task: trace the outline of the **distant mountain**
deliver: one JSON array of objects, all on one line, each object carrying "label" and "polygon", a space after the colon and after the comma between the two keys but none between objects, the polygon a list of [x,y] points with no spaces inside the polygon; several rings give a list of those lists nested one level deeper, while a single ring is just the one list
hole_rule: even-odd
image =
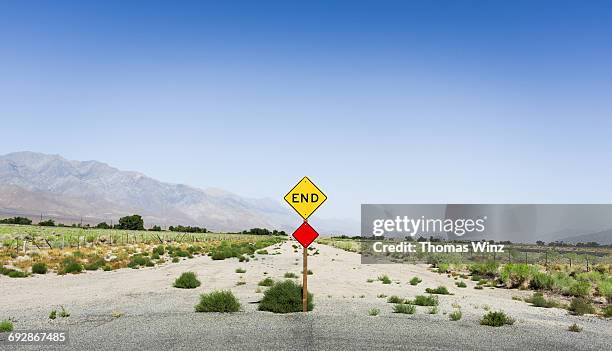
[{"label": "distant mountain", "polygon": [[595,233],[585,234],[576,236],[566,237],[559,240],[566,243],[570,243],[574,244],[579,242],[583,243],[592,242],[596,242],[600,244],[608,245],[612,245],[612,229],[608,230]]},{"label": "distant mountain", "polygon": [[[299,224],[295,214],[279,202],[269,199],[249,199],[216,188],[200,189],[184,185],[161,182],[137,172],[123,171],[97,161],[70,161],[60,156],[29,152],[19,152],[0,156],[0,215],[16,214],[37,217],[42,213],[45,218],[56,218],[67,223],[78,222],[82,216],[84,223],[96,223],[100,221],[115,221],[122,216],[135,213],[143,215],[147,225],[196,225],[219,231],[237,231],[255,227],[261,227],[291,231]],[[357,233],[358,222],[315,219],[322,233]]]}]

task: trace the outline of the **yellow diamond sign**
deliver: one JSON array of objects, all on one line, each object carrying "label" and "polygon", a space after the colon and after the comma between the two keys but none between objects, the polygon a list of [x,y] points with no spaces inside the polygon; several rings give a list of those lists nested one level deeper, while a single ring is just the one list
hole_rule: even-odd
[{"label": "yellow diamond sign", "polygon": [[327,197],[308,177],[304,177],[294,186],[284,198],[287,203],[302,217],[306,220],[314,212],[326,201]]}]

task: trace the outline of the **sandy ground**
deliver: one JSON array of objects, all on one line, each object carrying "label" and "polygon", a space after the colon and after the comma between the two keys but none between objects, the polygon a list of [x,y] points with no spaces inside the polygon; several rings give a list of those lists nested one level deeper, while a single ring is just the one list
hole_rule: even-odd
[{"label": "sandy ground", "polygon": [[[55,348],[59,350],[110,349],[198,349],[205,345],[209,349],[342,349],[349,345],[355,349],[504,349],[597,350],[610,349],[609,342],[612,338],[612,321],[592,316],[572,316],[565,310],[535,308],[524,302],[512,300],[512,296],[529,296],[530,292],[502,289],[474,290],[475,282],[467,280],[468,288],[457,288],[452,278],[429,271],[426,265],[381,264],[362,265],[359,255],[323,245],[314,244],[321,254],[309,257],[309,268],[315,273],[309,276],[309,290],[315,294],[315,310],[305,315],[301,313],[280,315],[257,311],[257,302],[263,297],[256,284],[266,276],[281,280],[286,272],[292,272],[301,277],[301,249],[296,253],[291,246],[295,242],[289,242],[269,248],[271,255],[256,255],[257,259],[241,263],[235,259],[213,261],[206,257],[198,257],[159,267],[59,276],[51,274],[24,279],[12,279],[0,275],[0,319],[14,318],[16,330],[39,329],[69,329],[71,341],[69,346]],[[411,298],[438,284],[446,286],[454,295],[440,297],[439,314],[429,315],[427,307],[418,307],[415,315],[392,314],[392,305],[376,295],[383,294]],[[193,306],[197,303],[199,294],[218,289],[231,289],[241,302],[244,311],[229,315],[195,313]],[[517,320],[514,325],[497,328],[480,326],[478,321],[487,310],[502,310]],[[187,290],[172,288],[173,280],[186,270],[196,272],[202,284],[199,288]],[[48,319],[49,312],[62,304],[71,314],[69,318]],[[463,319],[458,322],[449,321],[447,313],[453,311],[453,305],[462,307]],[[585,328],[580,334],[566,331],[573,322]],[[386,273],[394,282],[386,285],[375,278]],[[408,282],[415,275],[424,281],[417,286],[411,286]],[[367,312],[372,308],[380,308],[380,315],[372,318]],[[39,346],[23,347],[19,349],[50,349]],[[246,268],[244,275],[235,273],[236,268]],[[245,285],[236,286],[237,281],[245,281]]]}]

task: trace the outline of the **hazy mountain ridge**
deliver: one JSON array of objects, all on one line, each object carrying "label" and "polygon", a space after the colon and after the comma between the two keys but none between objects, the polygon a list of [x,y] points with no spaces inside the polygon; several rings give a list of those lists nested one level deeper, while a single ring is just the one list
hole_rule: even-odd
[{"label": "hazy mountain ridge", "polygon": [[[0,210],[7,213],[53,214],[58,217],[75,218],[84,217],[84,221],[91,222],[107,219],[116,219],[120,216],[133,213],[142,214],[148,224],[174,225],[179,224],[204,226],[213,230],[230,231],[244,230],[253,227],[264,227],[291,231],[300,223],[295,214],[279,202],[269,199],[248,199],[217,188],[199,189],[186,185],[161,182],[137,172],[120,170],[98,161],[71,161],[60,156],[29,152],[15,152],[0,157]],[[317,220],[321,223],[332,222],[335,228],[321,228],[322,233],[328,230],[338,231],[357,232],[355,223],[340,223],[336,221]]]}]

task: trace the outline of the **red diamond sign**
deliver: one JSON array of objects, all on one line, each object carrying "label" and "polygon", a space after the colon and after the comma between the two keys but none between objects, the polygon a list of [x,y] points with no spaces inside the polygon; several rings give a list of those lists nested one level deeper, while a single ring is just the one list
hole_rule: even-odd
[{"label": "red diamond sign", "polygon": [[293,233],[293,237],[305,248],[307,248],[319,235],[306,221]]}]

